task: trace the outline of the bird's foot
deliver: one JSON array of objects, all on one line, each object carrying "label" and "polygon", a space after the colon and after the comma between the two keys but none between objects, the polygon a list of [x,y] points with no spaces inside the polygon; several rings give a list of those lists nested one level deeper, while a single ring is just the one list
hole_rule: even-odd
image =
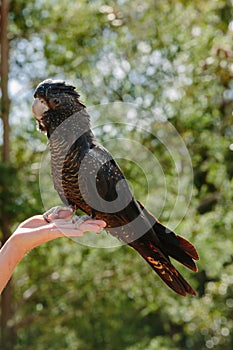
[{"label": "bird's foot", "polygon": [[56,219],[61,218],[61,215],[59,215],[60,212],[65,211],[65,212],[70,211],[70,215],[71,217],[73,213],[73,209],[69,207],[60,206],[57,206],[53,207],[44,213],[43,216],[44,220],[48,222],[49,224],[52,220]]},{"label": "bird's foot", "polygon": [[87,215],[79,216],[78,216],[74,214],[72,217],[72,222],[75,226],[75,228],[78,228],[80,224],[81,225],[84,221],[91,219],[91,217]]}]

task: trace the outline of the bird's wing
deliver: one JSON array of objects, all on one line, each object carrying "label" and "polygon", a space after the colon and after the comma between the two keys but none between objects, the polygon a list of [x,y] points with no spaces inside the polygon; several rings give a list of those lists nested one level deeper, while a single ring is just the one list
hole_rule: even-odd
[{"label": "bird's wing", "polygon": [[93,202],[98,203],[98,207],[104,212],[117,212],[121,210],[132,200],[133,196],[121,169],[108,151],[103,147],[97,144],[95,147],[91,148],[82,161],[79,171],[79,175],[85,180],[86,186]]},{"label": "bird's wing", "polygon": [[[136,239],[145,233],[151,228],[151,224],[135,199],[131,191],[123,173],[119,166],[108,151],[102,146],[97,144],[95,147],[91,148],[84,158],[79,171],[79,175],[82,179],[82,184],[79,180],[83,191],[84,188],[85,193],[85,199],[92,209],[93,213],[98,212],[103,213],[102,218],[115,230],[112,234],[116,235],[125,241],[130,242]],[[119,234],[115,232],[117,226]]]}]

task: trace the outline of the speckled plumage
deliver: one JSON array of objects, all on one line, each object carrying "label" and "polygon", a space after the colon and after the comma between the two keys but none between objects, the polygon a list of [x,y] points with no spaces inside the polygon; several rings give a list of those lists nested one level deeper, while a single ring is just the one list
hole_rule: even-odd
[{"label": "speckled plumage", "polygon": [[74,87],[59,81],[46,80],[39,85],[34,94],[35,100],[33,108],[41,130],[46,132],[49,139],[51,155],[51,163],[54,186],[64,203],[71,206],[75,209],[80,209],[95,218],[104,220],[107,225],[107,231],[131,246],[142,256],[169,287],[179,294],[183,295],[190,294],[195,295],[195,292],[171,263],[169,256],[177,260],[194,271],[197,270],[194,260],[198,260],[198,255],[193,245],[189,242],[166,228],[144,208],[140,202],[136,201],[131,192],[121,170],[109,152],[97,142],[90,128],[90,118],[85,107],[79,100],[79,96]]}]

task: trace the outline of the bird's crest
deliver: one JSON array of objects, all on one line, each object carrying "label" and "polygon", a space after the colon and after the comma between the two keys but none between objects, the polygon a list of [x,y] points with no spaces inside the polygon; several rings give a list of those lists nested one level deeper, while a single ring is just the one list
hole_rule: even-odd
[{"label": "bird's crest", "polygon": [[46,79],[38,85],[35,91],[34,96],[34,97],[41,96],[45,98],[46,99],[49,97],[64,93],[71,95],[77,98],[81,97],[80,96],[75,87],[66,83],[65,81],[59,80]]}]

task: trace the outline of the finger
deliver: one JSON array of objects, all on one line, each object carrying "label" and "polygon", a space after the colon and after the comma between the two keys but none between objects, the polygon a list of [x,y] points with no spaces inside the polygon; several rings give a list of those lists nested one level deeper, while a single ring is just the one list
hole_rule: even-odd
[{"label": "finger", "polygon": [[[54,231],[57,230],[62,232],[63,233],[64,231],[68,232],[70,231],[75,232],[79,235],[78,230],[82,233],[87,231],[92,232],[100,233],[102,229],[106,226],[105,222],[101,220],[97,220],[91,219],[85,221],[81,223],[77,226],[77,224],[72,222],[72,220],[57,219],[47,224],[47,228]],[[72,232],[71,235],[73,234]]]},{"label": "finger", "polygon": [[55,230],[55,228],[50,231],[58,231],[60,236],[64,235],[65,236],[69,237],[82,236],[84,235],[83,231],[82,231],[78,229],[72,228],[74,229],[66,228],[56,228]]},{"label": "finger", "polygon": [[89,223],[85,222],[81,224],[80,224],[78,228],[84,232],[87,231],[95,232],[99,233],[102,229],[102,227],[93,223],[91,224],[87,224]]},{"label": "finger", "polygon": [[56,225],[53,227],[57,227],[57,229],[64,230],[64,229],[69,230],[79,230],[83,232],[89,231],[93,232],[97,232],[97,233],[101,231],[102,229],[102,227],[93,223],[89,224],[85,222],[77,226],[71,222],[63,222],[57,223],[59,222],[52,222]]},{"label": "finger", "polygon": [[62,219],[56,219],[58,220],[53,220],[51,223],[47,224],[48,229],[49,228],[53,227],[53,228],[57,227],[57,228],[76,229],[85,230],[92,229],[96,230],[97,229],[102,229],[102,227],[94,222],[95,221],[91,221],[91,223],[84,222],[79,224],[78,226],[77,224],[70,221],[66,221]]},{"label": "finger", "polygon": [[[101,229],[105,227],[106,225],[106,223],[102,220],[89,219],[84,221],[77,225],[77,223],[75,223],[71,220],[60,219],[56,219],[52,221],[57,227],[63,227],[72,228],[74,227],[83,230],[87,230],[87,227],[91,228],[94,230],[98,229],[99,228]],[[87,226],[88,225],[90,226]]]},{"label": "finger", "polygon": [[94,224],[99,226],[102,227],[106,227],[106,225],[105,221],[101,220],[91,219],[87,219],[89,220],[85,220],[84,223],[90,224]]}]

